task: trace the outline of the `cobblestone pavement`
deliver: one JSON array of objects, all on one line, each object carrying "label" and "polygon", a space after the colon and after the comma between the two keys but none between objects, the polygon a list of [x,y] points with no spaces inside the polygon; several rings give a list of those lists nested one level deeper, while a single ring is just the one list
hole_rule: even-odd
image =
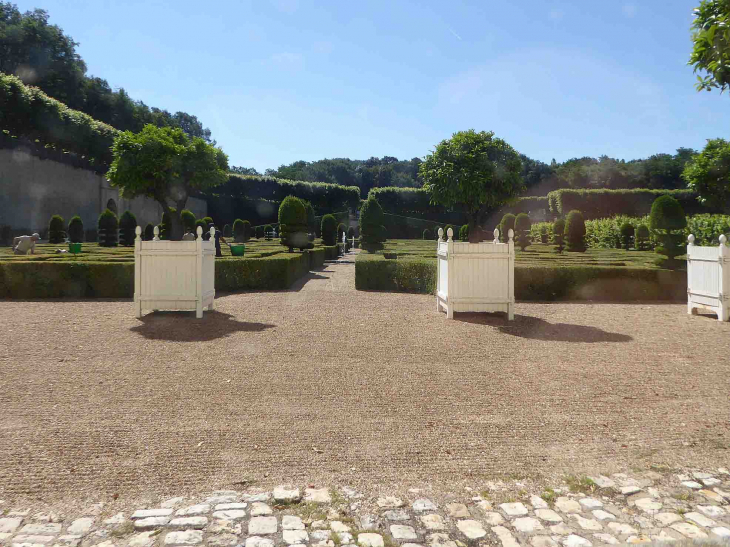
[{"label": "cobblestone pavement", "polygon": [[406,493],[367,495],[347,487],[327,488],[280,486],[270,491],[217,491],[198,498],[177,497],[118,512],[117,502],[93,503],[79,512],[35,511],[0,501],[0,544],[15,547],[136,547],[201,545],[259,547],[289,546],[364,547],[465,547],[469,545],[552,547],[582,547],[688,539],[711,539],[730,542],[730,472],[724,468],[678,473],[664,469],[607,476],[569,477],[565,483],[531,494],[520,488],[522,483],[490,483],[482,492],[469,489],[436,499],[424,490],[411,489]]}]

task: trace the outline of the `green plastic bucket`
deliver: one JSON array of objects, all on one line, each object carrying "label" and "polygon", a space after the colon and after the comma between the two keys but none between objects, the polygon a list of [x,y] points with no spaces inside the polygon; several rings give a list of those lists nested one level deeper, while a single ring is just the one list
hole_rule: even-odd
[{"label": "green plastic bucket", "polygon": [[245,249],[245,245],[241,244],[239,245],[231,245],[231,252],[233,256],[244,256]]},{"label": "green plastic bucket", "polygon": [[81,251],[82,244],[80,243],[69,243],[69,252],[73,254],[79,254]]}]

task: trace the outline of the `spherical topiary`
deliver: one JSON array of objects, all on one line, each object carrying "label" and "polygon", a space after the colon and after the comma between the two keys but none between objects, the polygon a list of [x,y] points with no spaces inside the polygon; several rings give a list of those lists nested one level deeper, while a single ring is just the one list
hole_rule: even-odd
[{"label": "spherical topiary", "polygon": [[223,237],[225,237],[227,238],[232,236],[232,229],[230,224],[225,224],[223,228]]},{"label": "spherical topiary", "polygon": [[137,221],[135,216],[131,211],[127,210],[122,215],[119,220],[119,235],[120,243],[124,246],[133,246],[136,235],[135,231],[137,226]]},{"label": "spherical topiary", "polygon": [[338,243],[342,241],[342,236],[346,231],[346,227],[344,223],[339,223],[337,227],[337,241]]},{"label": "spherical topiary", "polygon": [[569,252],[586,252],[585,238],[586,232],[585,222],[582,213],[577,210],[571,210],[567,216],[565,226],[566,247]]},{"label": "spherical topiary", "polygon": [[347,238],[350,239],[354,237],[355,235],[355,231],[353,227],[351,225],[348,229],[347,234]]},{"label": "spherical topiary", "polygon": [[459,234],[459,239],[463,242],[467,242],[469,238],[469,226],[470,225],[466,224],[460,227]]},{"label": "spherical topiary", "polygon": [[189,209],[184,209],[180,215],[184,233],[190,232],[194,233],[196,224],[196,218],[194,214]]},{"label": "spherical topiary", "polygon": [[330,214],[322,216],[321,227],[321,235],[323,242],[323,244],[328,246],[335,245],[337,240],[337,222],[335,217]]},{"label": "spherical topiary", "polygon": [[529,216],[525,213],[521,213],[516,216],[515,225],[516,242],[523,251],[531,244],[531,235],[530,233],[531,223]]},{"label": "spherical topiary", "polygon": [[264,234],[266,239],[271,239],[273,236],[274,231],[272,225],[268,224],[264,226]]},{"label": "spherical topiary", "polygon": [[106,247],[116,247],[118,243],[118,220],[116,215],[111,210],[107,209],[99,216],[98,223],[98,229],[99,245]]},{"label": "spherical topiary", "polygon": [[382,208],[376,198],[370,197],[362,204],[360,215],[360,230],[361,238],[364,247],[377,248],[382,247],[382,243],[386,240],[386,231],[384,225],[384,216]]},{"label": "spherical topiary", "polygon": [[506,213],[502,218],[499,229],[500,231],[500,240],[505,243],[508,242],[508,233],[510,229],[514,229],[515,222],[516,218],[514,214],[510,213]]},{"label": "spherical topiary", "polygon": [[154,226],[150,223],[149,223],[145,226],[144,233],[144,240],[147,241],[152,241],[154,238]]},{"label": "spherical topiary", "polygon": [[307,233],[307,217],[306,208],[302,200],[293,196],[288,196],[281,202],[278,213],[278,218],[280,229],[280,243],[289,249],[291,253],[295,247],[304,250],[309,244]]},{"label": "spherical topiary", "polygon": [[548,243],[549,236],[549,232],[547,226],[544,225],[540,227],[540,239],[541,243],[546,244]]},{"label": "spherical topiary", "polygon": [[656,247],[656,252],[665,255],[671,260],[684,252],[684,239],[683,230],[687,224],[685,214],[679,202],[674,198],[668,195],[658,197],[653,203],[650,214],[650,228],[655,234],[660,245]]},{"label": "spherical topiary", "polygon": [[650,246],[649,241],[650,233],[648,228],[645,224],[640,224],[635,231],[635,247],[637,250],[644,251],[648,250]]},{"label": "spherical topiary", "polygon": [[84,228],[82,219],[77,215],[70,220],[67,231],[69,240],[72,243],[82,243],[84,239]]},{"label": "spherical topiary", "polygon": [[553,224],[553,242],[557,247],[557,252],[562,253],[564,247],[565,221],[562,219],[556,219]]},{"label": "spherical topiary", "polygon": [[49,222],[48,235],[49,243],[58,244],[63,243],[66,237],[65,229],[65,223],[63,218],[59,215],[53,215]]},{"label": "spherical topiary", "polygon": [[622,245],[625,250],[629,250],[631,246],[631,240],[634,235],[635,229],[633,225],[629,222],[625,222],[621,224],[619,231],[620,231],[621,241]]},{"label": "spherical topiary", "polygon": [[424,229],[422,237],[423,237],[423,240],[430,240],[432,239],[432,235],[430,230],[428,229]]}]

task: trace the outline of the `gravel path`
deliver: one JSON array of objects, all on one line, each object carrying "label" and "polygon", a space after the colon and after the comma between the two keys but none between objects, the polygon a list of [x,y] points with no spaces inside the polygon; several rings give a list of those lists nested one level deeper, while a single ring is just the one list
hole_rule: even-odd
[{"label": "gravel path", "polygon": [[130,301],[0,302],[0,324],[6,342],[0,348],[0,498],[57,500],[118,494],[127,498],[239,488],[251,481],[264,488],[283,483],[349,484],[355,487],[424,485],[451,490],[497,477],[549,478],[567,473],[603,473],[651,463],[703,466],[727,465],[730,454],[730,327],[706,316],[688,316],[684,305],[559,303],[518,303],[513,324],[502,315],[460,314],[448,322],[431,296],[354,291],[354,265],[333,263],[288,291],[221,295],[214,311],[197,321],[192,314],[158,313],[135,319]]}]

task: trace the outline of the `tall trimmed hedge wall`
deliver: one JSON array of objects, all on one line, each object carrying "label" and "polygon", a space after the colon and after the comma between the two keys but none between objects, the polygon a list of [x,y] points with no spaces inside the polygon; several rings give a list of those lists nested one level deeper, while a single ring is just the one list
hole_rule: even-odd
[{"label": "tall trimmed hedge wall", "polygon": [[588,190],[582,189],[561,189],[549,193],[547,197],[549,204],[550,212],[556,215],[565,216],[570,210],[577,210],[581,211],[585,219],[609,218],[616,215],[641,216],[648,214],[655,199],[663,195],[670,195],[678,200],[687,214],[695,214],[709,211],[697,202],[696,193],[690,190],[666,190],[632,189],[613,190],[599,189]]},{"label": "tall trimmed hedge wall", "polygon": [[[444,207],[430,204],[430,193],[421,188],[379,187],[370,189],[368,197],[374,197],[380,203],[384,213],[417,218],[460,225],[466,223],[466,216],[460,212],[449,212]],[[421,232],[425,228],[421,227]],[[410,237],[420,237],[416,235]]]}]

